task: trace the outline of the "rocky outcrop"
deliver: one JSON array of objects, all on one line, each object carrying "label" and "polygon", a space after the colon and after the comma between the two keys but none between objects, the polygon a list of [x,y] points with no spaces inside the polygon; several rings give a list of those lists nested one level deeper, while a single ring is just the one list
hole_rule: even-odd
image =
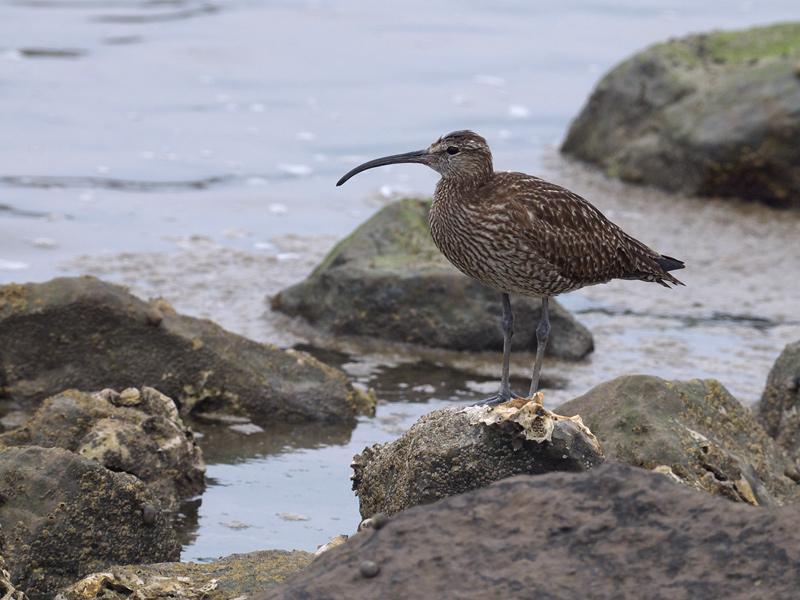
[{"label": "rocky outcrop", "polygon": [[726,598],[734,600],[769,600],[794,598],[800,585],[800,531],[796,526],[799,508],[760,509],[697,493],[661,475],[619,464],[608,464],[584,473],[552,473],[536,477],[522,476],[495,483],[488,487],[402,512],[379,529],[368,528],[316,559],[308,568],[258,598],[262,600],[299,600],[439,598],[480,599],[491,598],[572,600],[576,598],[672,600],[678,598]]},{"label": "rocky outcrop", "polygon": [[[500,294],[463,275],[448,263],[435,246],[428,231],[427,214],[430,204],[421,200],[408,199],[394,203],[384,208],[337,245],[306,280],[279,293],[272,300],[272,308],[303,319],[336,335],[355,335],[442,348],[473,351],[502,349],[501,313]],[[553,356],[571,359],[582,358],[594,349],[591,334],[558,304],[550,303],[551,332],[546,352]],[[540,316],[540,303],[537,299],[514,297],[512,303],[516,319],[513,346],[515,350],[533,350],[536,346],[535,328]]]},{"label": "rocky outcrop", "polygon": [[220,560],[206,563],[167,563],[147,565],[112,567],[102,572],[94,573],[68,587],[56,596],[56,600],[143,600],[165,600],[177,598],[181,600],[229,600],[235,598],[249,598],[255,593],[282,582],[289,575],[307,566],[313,560],[313,555],[307,552],[270,550],[229,556]]},{"label": "rocky outcrop", "polygon": [[254,342],[226,331],[210,321],[179,315],[163,300],[146,303],[124,289],[89,277],[56,279],[43,284],[9,285],[0,287],[0,393],[20,401],[38,401],[69,388],[92,390],[152,386],[176,400],[184,413],[194,410],[222,410],[244,414],[261,422],[293,420],[350,421],[360,409],[369,410],[375,401],[351,386],[342,373],[323,364],[305,353],[284,350]]},{"label": "rocky outcrop", "polygon": [[584,395],[560,406],[556,411],[562,414],[579,414],[601,442],[607,457],[636,466],[663,472],[692,487],[733,500],[758,505],[784,504],[800,500],[800,487],[793,478],[794,468],[784,452],[767,434],[749,410],[743,406],[718,382],[713,380],[667,381],[656,377],[638,375],[621,377],[597,386]]},{"label": "rocky outcrop", "polygon": [[800,74],[800,23],[787,23],[738,31],[695,35],[652,46],[618,65],[602,79],[572,125],[561,149],[564,153],[601,166],[608,174],[629,181],[697,195],[733,196],[765,202],[774,206],[800,208],[800,143]]},{"label": "rocky outcrop", "polygon": [[353,487],[359,499],[361,516],[366,518],[379,512],[393,514],[415,505],[431,503],[439,499],[485,486],[495,481],[518,474],[539,474],[551,471],[584,471],[602,462],[603,454],[594,436],[577,420],[563,419],[543,408],[538,394],[533,401],[522,400],[491,409],[487,407],[449,408],[435,411],[424,416],[396,441],[367,448],[353,459]]},{"label": "rocky outcrop", "polygon": [[159,500],[139,479],[126,473],[115,473],[95,462],[63,449],[30,447],[0,449],[0,523],[3,552],[12,581],[33,600],[50,600],[58,589],[88,574],[111,565],[178,560],[180,549],[168,514],[159,508]]},{"label": "rocky outcrop", "polygon": [[800,341],[787,345],[776,361],[768,376],[765,388],[757,408],[758,417],[768,433],[796,460],[800,461]]},{"label": "rocky outcrop", "polygon": [[153,388],[129,388],[119,393],[109,389],[92,395],[73,390],[67,391],[47,399],[30,420],[24,426],[0,436],[0,447],[17,446],[34,446],[63,448],[88,459],[94,460],[112,471],[132,474],[144,482],[159,498],[164,508],[174,509],[181,498],[200,493],[204,488],[204,465],[201,451],[190,430],[183,423],[173,401]]}]

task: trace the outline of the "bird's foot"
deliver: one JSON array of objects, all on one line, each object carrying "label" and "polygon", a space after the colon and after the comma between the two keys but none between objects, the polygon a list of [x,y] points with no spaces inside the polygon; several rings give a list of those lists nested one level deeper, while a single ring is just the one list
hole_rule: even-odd
[{"label": "bird's foot", "polygon": [[516,398],[523,398],[509,390],[503,391],[502,390],[497,393],[472,405],[473,406],[495,406]]}]

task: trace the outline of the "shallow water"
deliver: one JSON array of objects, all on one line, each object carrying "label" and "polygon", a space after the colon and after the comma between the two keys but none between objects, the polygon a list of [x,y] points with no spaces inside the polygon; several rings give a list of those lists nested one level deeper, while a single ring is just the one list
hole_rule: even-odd
[{"label": "shallow water", "polygon": [[[557,386],[546,393],[553,406],[619,374],[640,371],[672,378],[717,377],[745,403],[756,401],[769,367],[785,343],[799,338],[800,216],[734,202],[688,199],[621,185],[561,159],[553,149],[602,72],[637,49],[670,36],[715,28],[736,27],[798,17],[797,2],[624,2],[573,0],[546,7],[518,0],[498,3],[406,1],[402,3],[245,1],[21,0],[0,2],[0,224],[0,282],[44,280],[57,275],[91,273],[126,284],[142,296],[164,295],[181,311],[214,319],[234,331],[289,347],[309,337],[289,319],[268,312],[264,297],[303,277],[333,243],[398,193],[430,193],[435,174],[415,166],[370,171],[337,190],[332,182],[361,159],[422,147],[447,130],[469,127],[488,137],[498,168],[533,171],[583,193],[630,233],[690,265],[679,274],[688,287],[669,291],[634,281],[584,289],[562,300],[595,334],[596,352],[579,365],[549,360],[545,370]],[[447,403],[472,401],[492,388],[499,356],[428,352],[418,354],[407,349],[341,340],[336,346],[346,354],[327,355],[361,382],[377,388],[381,401],[376,419],[362,419],[354,431],[291,428],[247,435],[199,422],[212,483],[202,499],[186,506],[184,559],[197,559],[268,547],[312,549],[335,534],[351,532],[358,520],[356,503],[349,489],[349,459],[366,445],[394,438],[425,412]],[[531,356],[516,356],[514,370],[523,386]]]}]

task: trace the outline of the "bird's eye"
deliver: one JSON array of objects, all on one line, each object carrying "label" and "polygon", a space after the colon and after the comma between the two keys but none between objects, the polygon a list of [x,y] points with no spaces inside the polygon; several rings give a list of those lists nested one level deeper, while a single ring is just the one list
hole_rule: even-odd
[{"label": "bird's eye", "polygon": [[454,155],[458,153],[460,149],[454,146],[449,146],[447,149],[447,153],[451,155]]}]

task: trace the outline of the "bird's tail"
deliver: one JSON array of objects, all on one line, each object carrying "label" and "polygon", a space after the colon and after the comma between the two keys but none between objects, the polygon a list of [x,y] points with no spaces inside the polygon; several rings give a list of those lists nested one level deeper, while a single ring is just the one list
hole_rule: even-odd
[{"label": "bird's tail", "polygon": [[664,272],[663,275],[656,280],[660,284],[666,287],[669,287],[668,283],[684,286],[685,284],[673,276],[668,273],[669,271],[683,269],[685,266],[684,262],[669,256],[661,255],[660,257],[655,259],[657,264],[662,268]]}]

